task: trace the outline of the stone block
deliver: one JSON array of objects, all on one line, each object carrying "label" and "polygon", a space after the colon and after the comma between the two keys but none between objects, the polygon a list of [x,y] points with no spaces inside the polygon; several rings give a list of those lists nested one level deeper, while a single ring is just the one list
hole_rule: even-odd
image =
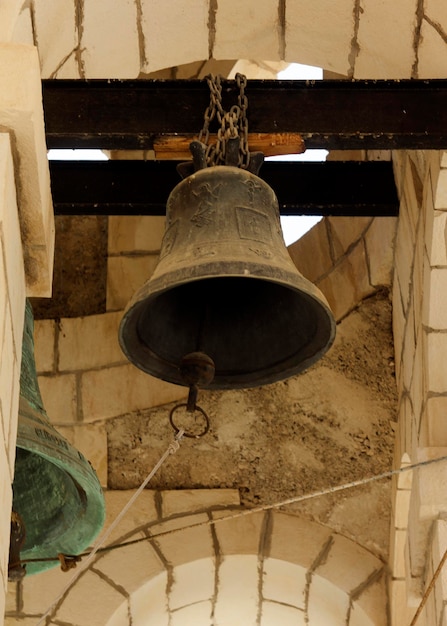
[{"label": "stone block", "polygon": [[398,578],[405,578],[406,574],[406,569],[405,550],[407,538],[407,534],[406,529],[395,529],[394,531],[392,540],[390,546],[390,563],[393,577]]},{"label": "stone block", "polygon": [[315,572],[319,577],[323,577],[326,581],[330,582],[340,590],[347,594],[350,594],[364,583],[376,572],[380,571],[384,565],[379,559],[356,543],[340,535],[336,535],[330,549],[327,557],[321,564],[316,567]]},{"label": "stone block", "polygon": [[82,63],[86,78],[137,78],[140,72],[140,54],[138,24],[139,17],[136,3],[131,0],[116,0],[111,8],[109,0],[94,0],[85,2],[83,6],[82,36],[80,43],[82,51]]},{"label": "stone block", "polygon": [[15,159],[18,164],[16,173],[19,213],[24,254],[25,270],[28,296],[47,296],[51,295],[54,242],[54,223],[44,127],[39,60],[35,47],[16,44],[0,44],[0,126],[14,134],[15,141],[14,146]]},{"label": "stone block", "polygon": [[[421,78],[445,78],[445,68],[447,57],[445,42],[443,38],[436,29],[436,28],[427,21],[423,20],[421,26],[421,31],[419,40],[418,55],[418,76]],[[443,5],[441,3],[436,3],[439,11]]]},{"label": "stone block", "polygon": [[94,564],[94,568],[123,589],[130,595],[137,591],[140,587],[144,586],[147,581],[165,571],[164,565],[148,541],[124,547],[119,549],[104,553]]},{"label": "stone block", "polygon": [[170,610],[174,611],[182,607],[213,599],[215,583],[215,566],[214,559],[210,558],[194,560],[175,567],[173,574],[173,580],[172,585],[169,591],[169,599],[168,599]]},{"label": "stone block", "polygon": [[405,530],[408,526],[411,494],[411,490],[404,490],[398,489],[396,493],[395,501],[394,506],[394,524],[396,529],[400,529]]},{"label": "stone block", "polygon": [[424,425],[427,435],[426,445],[430,447],[435,447],[439,446],[443,447],[447,447],[447,396],[431,396],[426,399],[426,402],[424,412]]},{"label": "stone block", "polygon": [[107,487],[107,463],[108,459],[107,452],[107,435],[105,423],[101,422],[93,424],[85,424],[73,427],[73,438],[72,443],[76,449],[80,451],[91,464],[95,471],[102,487]]},{"label": "stone block", "polygon": [[407,315],[407,323],[405,329],[405,334],[402,355],[402,376],[401,383],[403,383],[403,387],[406,391],[410,391],[411,383],[413,372],[416,349],[415,331],[414,324],[414,312],[413,301],[411,301]]},{"label": "stone block", "polygon": [[[9,617],[9,616],[5,618],[5,626],[36,626],[36,617]],[[49,621],[45,626],[59,626],[55,622]]]},{"label": "stone block", "polygon": [[1,3],[0,10],[0,42],[9,42],[11,39],[13,34],[16,21],[23,3],[19,0],[5,0]]},{"label": "stone block", "polygon": [[107,263],[108,267],[107,282],[107,311],[116,311],[124,309],[133,295],[151,276],[158,262],[158,255],[139,255],[135,256],[121,256],[109,257]]},{"label": "stone block", "polygon": [[396,234],[397,224],[397,218],[375,218],[370,227],[365,234],[365,242],[370,274],[370,281],[373,286],[392,285],[393,262],[394,256],[394,242]]},{"label": "stone block", "polygon": [[[139,530],[157,520],[157,510],[155,500],[155,492],[150,490],[144,490],[133,504],[107,539],[107,545],[131,536],[143,536]],[[121,491],[109,490],[105,492],[106,512],[106,519],[103,530],[107,530],[111,524],[121,512],[128,503],[135,492],[134,490],[127,490]]]},{"label": "stone block", "polygon": [[19,386],[20,374],[19,367],[19,362],[14,354],[12,330],[11,325],[11,318],[9,314],[9,309],[7,307],[2,348],[2,357],[0,361],[0,399],[3,422],[3,431],[11,466],[11,476],[13,471],[15,448],[15,441],[17,429],[17,411],[19,395],[20,391]]},{"label": "stone block", "polygon": [[414,417],[416,421],[418,432],[421,431],[422,410],[423,404],[426,400],[425,377],[425,366],[423,358],[423,343],[420,339],[416,344],[416,348],[414,357],[413,370],[410,392]]},{"label": "stone block", "polygon": [[30,46],[34,45],[32,21],[31,12],[29,7],[23,7],[18,17],[14,27],[14,32],[12,38],[12,42],[20,44],[30,45]]},{"label": "stone block", "polygon": [[407,215],[406,216],[410,223],[413,236],[415,234],[419,220],[421,216],[421,210],[424,200],[424,180],[414,162],[412,159],[408,159],[407,168],[406,166],[405,174],[403,194],[405,201],[404,203]]},{"label": "stone block", "polygon": [[[430,547],[431,551],[430,559],[432,572],[427,577],[428,581],[430,581],[439,565],[447,549],[447,525],[446,520],[436,520],[434,523],[433,533]],[[444,570],[442,570],[435,584],[433,596],[435,601],[436,613],[438,615],[438,619],[447,597],[447,578]]]},{"label": "stone block", "polygon": [[[9,459],[6,453],[6,448],[3,442],[0,443],[0,467],[2,480],[0,487],[0,493],[2,506],[0,518],[0,569],[3,573],[7,572],[7,566],[9,551],[9,543],[11,519],[10,514],[12,506],[12,499],[11,478],[13,474],[9,464]],[[0,589],[0,598],[2,594]]]},{"label": "stone block", "polygon": [[447,392],[447,364],[445,357],[447,346],[447,334],[440,332],[430,332],[426,334],[426,354],[423,356],[426,364],[426,382],[428,391],[438,393],[443,393]]},{"label": "stone block", "polygon": [[[150,580],[130,597],[130,610],[131,624],[145,623],[150,615],[152,623],[158,626],[172,626],[171,620],[168,611],[166,595],[169,586],[167,572]],[[119,626],[124,622],[118,622],[115,626]]]},{"label": "stone block", "polygon": [[314,282],[329,271],[333,265],[330,245],[328,237],[326,221],[322,220],[313,228],[295,243],[288,247],[289,253],[298,270],[309,280]]},{"label": "stone block", "polygon": [[[216,523],[214,526],[221,554],[257,554],[261,543],[265,539],[263,531],[264,513],[258,513],[240,517]],[[230,514],[230,512],[218,511],[213,513],[213,519],[219,519],[224,518]]]},{"label": "stone block", "polygon": [[[391,5],[387,5],[386,18],[384,20],[383,5],[375,0],[366,0],[362,5],[362,12],[360,16],[358,34],[358,43],[359,51],[355,63],[355,78],[382,79],[401,78],[411,78],[412,68],[414,61],[413,39],[414,35],[414,3],[410,0],[398,0]],[[395,33],[399,31],[399,38]]]},{"label": "stone block", "polygon": [[55,366],[55,338],[56,324],[54,320],[36,320],[34,324],[34,341],[35,353],[36,369],[38,373],[50,373],[54,372]]},{"label": "stone block", "polygon": [[262,605],[260,626],[269,626],[272,624],[281,624],[281,626],[305,626],[307,622],[306,621],[304,612],[291,606],[285,606],[279,603],[274,602],[264,601]]},{"label": "stone block", "polygon": [[431,329],[438,330],[443,330],[447,329],[447,267],[445,268],[432,268],[430,272],[426,276],[425,283],[429,283],[428,289],[426,284],[425,284],[424,291],[423,314],[422,323]]},{"label": "stone block", "polygon": [[326,527],[291,515],[281,514],[275,514],[273,520],[273,527],[270,542],[269,557],[294,563],[306,569],[310,568],[328,541],[331,535],[331,531]]},{"label": "stone block", "polygon": [[[411,572],[412,576],[416,578],[422,576],[426,564],[427,554],[427,547],[434,520],[440,518],[447,512],[444,495],[447,487],[447,464],[445,461],[427,466],[421,469],[415,474],[411,500],[411,509],[409,519],[409,541]],[[439,458],[446,454],[446,448],[436,447],[432,448],[421,448],[418,452],[417,461],[422,461]]]},{"label": "stone block", "polygon": [[78,397],[76,376],[73,374],[63,374],[65,375],[47,376],[39,376],[38,381],[43,401],[44,407],[52,424],[72,424],[77,421]]},{"label": "stone block", "polygon": [[20,392],[20,378],[19,365],[13,369],[12,384],[11,415],[9,423],[8,446],[8,454],[11,474],[12,478],[14,474],[14,469],[16,448],[16,444],[18,424],[19,400]]},{"label": "stone block", "polygon": [[117,590],[93,572],[88,571],[79,579],[69,592],[67,596],[61,604],[55,615],[55,620],[72,623],[74,614],[76,617],[76,626],[103,626],[114,613],[123,603],[128,604],[125,595]]},{"label": "stone block", "polygon": [[56,598],[64,589],[68,583],[67,574],[62,572],[59,566],[55,568],[42,572],[35,576],[26,576],[22,583],[21,598],[23,605],[22,611],[26,614],[31,615],[39,615],[46,611]]},{"label": "stone block", "polygon": [[439,175],[436,190],[434,193],[434,210],[447,210],[447,169],[443,168],[439,171]]},{"label": "stone block", "polygon": [[357,600],[353,604],[349,622],[349,626],[364,626],[366,622],[365,615],[370,619],[369,623],[375,626],[390,626],[388,615],[387,596],[387,583],[384,575],[380,580],[368,586],[361,594]]},{"label": "stone block", "polygon": [[309,623],[323,624],[325,623],[344,624],[348,624],[348,610],[351,601],[349,597],[342,589],[332,582],[321,576],[313,574],[310,581],[308,600],[308,613]]},{"label": "stone block", "polygon": [[17,612],[18,608],[18,583],[13,582],[9,582],[7,586],[6,600],[5,605],[5,614],[13,614]]},{"label": "stone block", "polygon": [[447,266],[447,211],[426,210],[427,222],[425,232],[425,243],[429,262],[431,266]]},{"label": "stone block", "polygon": [[5,580],[6,580],[4,572],[4,570],[0,570],[0,614],[2,617],[0,618],[2,626],[4,625],[3,617],[5,613],[5,604],[6,602],[4,589],[6,584]]},{"label": "stone block", "polygon": [[397,276],[393,277],[392,298],[392,320],[394,344],[396,375],[397,383],[400,379],[401,359],[406,322],[401,293],[400,284]]},{"label": "stone block", "polygon": [[215,39],[212,56],[217,59],[262,59],[275,60],[279,59],[280,45],[278,27],[278,10],[277,3],[272,0],[265,1],[261,3],[254,0],[247,0],[242,3],[237,0],[228,0],[224,3],[218,3],[217,7],[215,29]]},{"label": "stone block", "polygon": [[391,626],[402,626],[402,623],[409,623],[412,617],[412,612],[411,615],[407,603],[407,597],[406,584],[405,580],[398,580],[394,579],[390,581],[390,592]]},{"label": "stone block", "polygon": [[234,624],[237,620],[242,624],[255,624],[258,613],[260,574],[257,555],[250,556],[245,555],[226,556],[220,564],[217,573],[218,586],[217,591],[217,599],[214,616],[216,624]]},{"label": "stone block", "polygon": [[206,524],[199,526],[192,525],[208,521],[208,516],[204,514],[199,514],[180,518],[163,523],[152,528],[151,533],[154,537],[153,541],[158,545],[164,559],[173,567],[199,559],[203,559],[214,558],[215,553],[210,526]]},{"label": "stone block", "polygon": [[185,389],[180,386],[171,384],[148,375],[131,364],[99,370],[94,370],[83,373],[81,378],[82,408],[84,422],[113,417],[137,410],[158,406],[185,397]]},{"label": "stone block", "polygon": [[216,507],[231,506],[238,506],[240,503],[239,493],[237,489],[188,489],[184,490],[162,491],[162,514],[163,518],[167,518],[173,515],[185,514],[208,510]]},{"label": "stone block", "polygon": [[397,229],[394,260],[395,264],[395,270],[397,274],[401,288],[402,298],[405,307],[408,305],[411,281],[411,274],[414,257],[414,247],[415,243],[411,228],[411,222],[407,219],[399,219]]},{"label": "stone block", "polygon": [[308,570],[300,566],[283,560],[268,558],[264,560],[263,573],[263,581],[262,594],[264,599],[270,600],[301,609],[305,609],[306,600],[305,595],[307,583],[306,575]]},{"label": "stone block", "polygon": [[108,224],[108,251],[109,255],[130,253],[143,253],[158,254],[160,250],[162,240],[165,230],[166,217],[162,216],[110,216]]},{"label": "stone block", "polygon": [[295,62],[299,58],[301,63],[305,63],[330,70],[346,76],[349,70],[349,57],[351,53],[351,42],[353,34],[353,9],[351,0],[343,0],[335,4],[325,0],[310,3],[306,0],[299,0],[292,3],[286,3],[286,24],[285,61]]},{"label": "stone block", "polygon": [[[412,488],[413,474],[413,470],[407,470],[397,475],[397,485],[398,489],[404,489],[411,490]],[[404,454],[401,461],[401,469],[405,468],[411,465],[410,457],[406,454]]]},{"label": "stone block", "polygon": [[374,287],[370,284],[365,247],[363,242],[359,242],[341,261],[327,277],[318,282],[318,286],[326,297],[337,321],[341,319],[366,297],[374,293]]},{"label": "stone block", "polygon": [[14,175],[13,158],[11,151],[10,138],[7,133],[0,133],[0,243],[2,250],[6,281],[6,287],[11,313],[14,338],[14,349],[16,355],[21,355],[24,313],[25,293],[25,272],[24,267],[22,241],[20,229],[17,199],[17,193]]},{"label": "stone block", "polygon": [[118,330],[122,316],[120,312],[73,318],[63,318],[60,323],[60,331],[58,335],[58,368],[60,372],[91,369],[123,363],[127,363],[127,359],[122,352],[118,340]]},{"label": "stone block", "polygon": [[426,269],[428,265],[424,248],[424,233],[421,226],[418,230],[416,243],[414,264],[412,274],[413,297],[415,321],[415,333],[417,337],[422,326],[422,313],[425,297],[424,290]]},{"label": "stone block", "polygon": [[368,217],[329,217],[327,220],[329,225],[330,237],[332,246],[334,253],[334,260],[336,261],[346,253],[350,247],[356,244],[362,237],[372,223],[374,218]]},{"label": "stone block", "polygon": [[[141,20],[144,42],[144,50],[142,71],[151,72],[179,64],[179,50],[183,51],[180,59],[182,64],[190,63],[199,60],[207,59],[210,55],[209,50],[208,29],[209,13],[208,4],[198,0],[171,0],[161,3],[156,0],[142,0],[141,5],[142,14]],[[175,45],[166,45],[166,42],[175,42]],[[176,17],[172,19],[174,12]],[[177,105],[173,101],[173,106]]]},{"label": "stone block", "polygon": [[211,601],[204,601],[188,606],[186,606],[181,609],[176,610],[170,617],[170,626],[197,626],[197,624],[202,624],[211,623],[213,611],[213,606]]},{"label": "stone block", "polygon": [[[79,17],[74,4],[71,0],[59,0],[56,5],[49,4],[44,0],[36,0],[33,6],[34,21],[37,34],[37,42],[43,78],[52,78],[57,77],[58,71],[68,58],[76,56],[79,44],[79,34],[76,22]],[[78,75],[74,75],[70,78],[78,78]]]}]

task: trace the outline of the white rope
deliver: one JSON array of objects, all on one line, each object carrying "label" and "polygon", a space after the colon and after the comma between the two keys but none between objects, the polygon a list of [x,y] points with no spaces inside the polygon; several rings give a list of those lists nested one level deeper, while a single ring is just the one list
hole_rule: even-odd
[{"label": "white rope", "polygon": [[[155,534],[150,537],[155,538],[169,534],[202,526],[215,525],[219,523],[247,516],[265,511],[270,510],[320,497],[356,487],[361,486],[412,470],[444,461],[447,461],[447,455],[437,458],[419,462],[414,464],[404,466],[395,470],[390,470],[386,472],[366,478],[360,479],[347,483],[327,488],[323,490],[289,498],[285,500],[271,504],[262,505],[217,518],[195,523],[187,526],[183,526]],[[143,541],[148,539],[140,539]]]},{"label": "white rope", "polygon": [[179,443],[184,434],[184,430],[180,429],[176,435],[174,441],[170,443],[165,452],[137,490],[132,496],[105,532],[99,538],[95,543],[92,550],[86,559],[57,597],[48,608],[37,623],[36,626],[42,625],[46,619],[66,593],[68,592],[81,575],[89,566],[95,557],[98,551],[104,544],[107,539],[118,525],[139,496],[169,455],[174,454],[179,448]]},{"label": "white rope", "polygon": [[[193,528],[212,525],[269,510],[309,500],[367,484],[437,463],[447,461],[447,454],[434,459],[430,459],[413,464],[406,465],[396,470],[391,470],[366,478],[360,479],[311,493],[293,497],[276,503],[263,505],[225,516],[195,523],[185,527],[181,527],[162,532],[151,536],[154,538]],[[108,537],[124,516],[153,476],[169,455],[175,453],[179,447],[179,442],[185,433],[181,429],[164,454],[151,472],[95,546],[79,570],[43,615],[36,626],[41,626],[44,620],[51,612],[84,571],[88,568],[93,559]],[[125,547],[126,543],[121,546]]]}]

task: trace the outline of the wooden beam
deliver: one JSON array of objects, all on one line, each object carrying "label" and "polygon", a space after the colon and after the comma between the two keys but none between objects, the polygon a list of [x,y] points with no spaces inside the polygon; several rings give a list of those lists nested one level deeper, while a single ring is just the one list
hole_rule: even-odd
[{"label": "wooden beam", "polygon": [[[262,152],[265,157],[293,154],[300,154],[306,151],[304,141],[299,133],[248,133],[248,144],[251,152]],[[175,160],[186,160],[191,159],[191,153],[188,147],[192,141],[198,139],[197,135],[180,136],[164,135],[162,136],[155,136],[153,146],[154,158],[158,160],[174,159]],[[216,144],[216,136],[210,137],[210,144]]]},{"label": "wooden beam", "polygon": [[[323,81],[248,81],[246,91],[249,101],[249,130],[253,133],[301,133],[307,148],[343,149],[447,149],[447,80],[430,80],[370,81],[327,80]],[[204,112],[209,103],[209,91],[206,81],[192,80],[139,80],[43,80],[43,97],[48,148],[68,148],[85,147],[118,150],[140,150],[153,149],[155,140],[166,135],[195,135],[202,129]],[[223,81],[223,103],[226,110],[238,101],[235,81]]]},{"label": "wooden beam", "polygon": [[[398,202],[391,162],[342,162],[302,163],[270,161],[261,166],[260,176],[272,187],[277,195],[282,215],[385,216],[396,216],[398,212]],[[50,167],[53,201],[56,214],[87,215],[164,215],[168,195],[180,181],[174,161],[82,161],[50,161]]]}]

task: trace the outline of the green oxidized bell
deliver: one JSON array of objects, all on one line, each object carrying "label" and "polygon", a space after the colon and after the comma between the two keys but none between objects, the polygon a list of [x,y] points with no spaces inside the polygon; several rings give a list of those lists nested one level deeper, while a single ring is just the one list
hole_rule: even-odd
[{"label": "green oxidized bell", "polygon": [[[95,472],[85,457],[53,428],[44,409],[38,384],[34,356],[33,328],[34,324],[31,305],[27,301],[25,314],[20,385],[20,396],[15,473],[13,485],[13,520],[17,527],[17,513],[24,527],[19,530],[25,538],[20,550],[20,560],[33,559],[57,558],[58,554],[77,555],[90,545],[101,529],[105,519],[105,508],[102,490]],[[31,562],[26,565],[26,573],[34,574],[58,565],[58,560],[53,561]],[[9,578],[15,580],[26,574],[20,563],[13,563],[10,556]],[[15,542],[13,532],[11,546]]]}]

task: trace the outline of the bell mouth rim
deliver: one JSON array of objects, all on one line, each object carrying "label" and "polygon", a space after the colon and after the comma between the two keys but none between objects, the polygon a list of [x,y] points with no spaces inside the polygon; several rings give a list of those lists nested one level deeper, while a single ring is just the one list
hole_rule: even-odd
[{"label": "bell mouth rim", "polygon": [[[58,470],[65,473],[70,478],[79,494],[80,500],[79,517],[72,526],[69,526],[50,542],[22,549],[21,554],[22,559],[42,558],[56,556],[59,551],[66,554],[83,551],[93,542],[100,532],[105,520],[105,501],[103,491],[96,473],[86,458],[52,427],[48,419],[48,425],[40,418],[35,419],[34,410],[23,396],[19,397],[19,418],[16,447],[24,451],[39,457],[43,461],[54,466]],[[60,561],[48,562],[27,563],[27,575],[32,575],[45,571],[58,565]],[[15,479],[19,476],[16,464]],[[36,431],[40,431],[40,437]]]},{"label": "bell mouth rim", "polygon": [[[268,282],[305,297],[318,306],[320,320],[326,328],[324,340],[319,343],[320,347],[313,352],[311,356],[297,362],[295,353],[283,363],[283,367],[275,372],[274,365],[254,373],[238,374],[238,380],[231,379],[231,375],[225,376],[217,372],[214,379],[206,388],[212,390],[220,390],[252,388],[274,383],[289,378],[302,372],[318,361],[330,348],[335,340],[336,322],[328,303],[322,292],[302,275],[282,270],[278,272],[269,265],[262,266],[256,264],[257,271],[263,266],[265,272],[253,274],[245,271],[234,272],[234,261],[231,273],[220,276],[204,270],[193,277],[188,276],[188,283],[196,283],[211,279],[216,281],[222,278],[235,278]],[[167,375],[163,369],[154,367],[155,363],[163,364],[167,368],[176,369],[172,363],[162,359],[140,341],[138,336],[137,323],[140,315],[145,307],[175,286],[179,277],[176,274],[176,280],[167,280],[162,274],[159,278],[151,279],[136,292],[126,308],[120,324],[118,337],[121,349],[130,362],[146,373],[167,382],[178,385],[184,385],[179,375]],[[132,349],[136,346],[139,353],[138,359]],[[146,366],[147,358],[151,361],[152,366]],[[243,264],[246,271],[247,264]],[[132,337],[128,334],[130,329]]]}]

